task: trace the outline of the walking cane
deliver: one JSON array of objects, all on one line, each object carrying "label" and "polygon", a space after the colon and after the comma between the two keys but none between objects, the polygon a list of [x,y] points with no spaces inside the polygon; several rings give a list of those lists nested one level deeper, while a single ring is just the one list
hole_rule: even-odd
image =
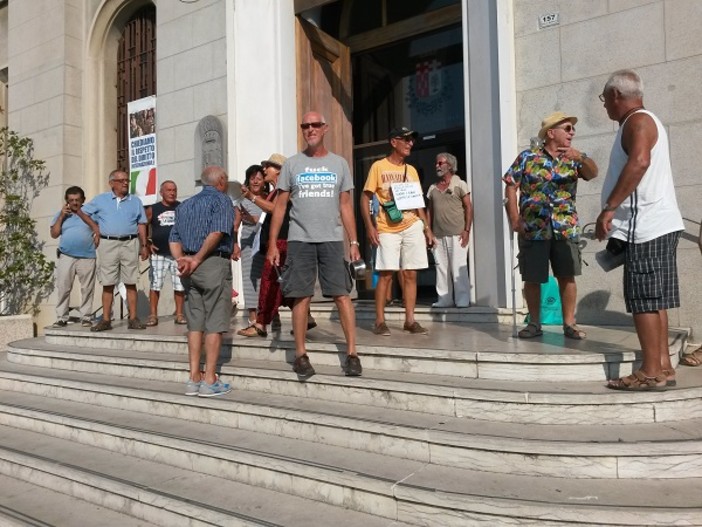
[{"label": "walking cane", "polygon": [[[510,259],[509,264],[511,272],[511,282],[512,304],[512,327],[513,331],[512,334],[513,338],[518,337],[517,328],[516,297],[516,283],[515,272],[516,266],[514,266],[514,232],[510,229]],[[505,206],[505,214],[506,210],[507,198],[503,198],[503,206]]]}]

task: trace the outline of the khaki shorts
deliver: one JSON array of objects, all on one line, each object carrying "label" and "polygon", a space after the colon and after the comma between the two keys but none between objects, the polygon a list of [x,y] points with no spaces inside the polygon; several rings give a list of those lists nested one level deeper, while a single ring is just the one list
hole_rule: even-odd
[{"label": "khaki shorts", "polygon": [[559,277],[569,277],[581,275],[581,253],[578,240],[567,239],[557,240],[527,240],[520,238],[518,259],[522,281],[534,283],[546,283],[548,279],[550,261],[554,276]]},{"label": "khaki shorts", "polygon": [[229,331],[232,307],[231,297],[232,293],[232,273],[230,259],[213,255],[205,259],[198,267],[193,274],[182,279],[187,295],[185,310],[188,330],[209,333],[223,333]]},{"label": "khaki shorts", "polygon": [[375,270],[379,271],[410,270],[424,269],[428,267],[428,259],[426,242],[421,221],[415,221],[410,227],[398,233],[379,233],[380,244],[377,251]]},{"label": "khaki shorts", "polygon": [[98,275],[100,283],[104,286],[111,286],[121,282],[127,285],[137,284],[139,273],[139,239],[137,237],[130,240],[121,241],[117,240],[101,239],[97,248],[98,264]]}]

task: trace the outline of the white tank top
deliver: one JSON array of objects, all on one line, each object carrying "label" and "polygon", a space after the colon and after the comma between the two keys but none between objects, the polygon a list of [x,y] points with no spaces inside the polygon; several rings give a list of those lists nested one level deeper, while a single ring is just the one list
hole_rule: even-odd
[{"label": "white tank top", "polygon": [[[671,166],[667,133],[659,119],[649,111],[643,109],[633,113],[644,112],[655,121],[659,138],[651,151],[650,165],[633,193],[616,209],[612,224],[611,237],[636,243],[644,243],[666,234],[684,229],[683,220],[677,204]],[[603,185],[601,201],[603,206],[613,190],[627,161],[628,157],[621,144],[623,128],[629,115],[618,130],[610,156],[608,171]]]}]

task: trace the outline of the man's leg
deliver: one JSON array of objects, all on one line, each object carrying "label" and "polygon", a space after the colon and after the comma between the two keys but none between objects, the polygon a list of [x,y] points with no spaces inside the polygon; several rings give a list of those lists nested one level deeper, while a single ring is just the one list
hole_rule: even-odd
[{"label": "man's leg", "polygon": [[300,357],[306,354],[306,346],[305,339],[307,331],[307,325],[308,315],[310,308],[311,297],[301,297],[294,300],[292,311],[292,321],[296,350],[296,357]]},{"label": "man's leg", "polygon": [[82,322],[90,322],[92,315],[92,308],[95,285],[96,271],[96,259],[85,258],[77,261],[76,269],[79,282],[81,286],[81,303],[80,310]]},{"label": "man's leg", "polygon": [[659,310],[660,334],[659,336],[660,340],[659,346],[660,352],[660,360],[662,369],[669,370],[674,370],[670,357],[668,341],[669,335],[669,327],[667,310]]},{"label": "man's leg", "polygon": [[[158,317],[158,305],[160,298],[160,291],[152,289],[150,289],[149,294],[150,316],[154,317]],[[131,314],[131,307],[130,312]]]},{"label": "man's leg", "polygon": [[110,323],[112,316],[112,310],[114,291],[115,285],[108,285],[103,287],[102,296],[103,320]]},{"label": "man's leg", "polygon": [[470,304],[470,278],[468,272],[468,245],[461,247],[460,236],[451,236],[447,238],[450,249],[449,256],[450,279],[452,283],[453,295],[453,303],[458,307],[468,307]]},{"label": "man's leg", "polygon": [[[648,377],[656,377],[661,374],[663,349],[661,351],[662,336],[661,334],[663,322],[660,311],[652,311],[654,312],[633,313],[634,322],[643,355],[643,362],[641,368],[642,373]],[[666,336],[665,352],[667,355],[667,338]]]},{"label": "man's leg", "polygon": [[69,318],[69,312],[70,294],[72,286],[74,273],[73,271],[75,259],[63,254],[59,258],[56,267],[56,281],[57,293],[56,316],[57,322],[67,322]]},{"label": "man's leg", "polygon": [[524,295],[529,313],[529,317],[530,323],[532,323],[539,327],[541,326],[540,315],[541,291],[541,284],[532,282],[524,282]]},{"label": "man's leg", "polygon": [[177,319],[184,316],[184,311],[185,295],[184,291],[174,291],[174,295],[175,307],[176,312],[175,315]]},{"label": "man's leg", "polygon": [[375,292],[375,307],[376,313],[375,326],[385,322],[385,309],[387,292],[388,292],[391,286],[392,282],[393,271],[379,271],[379,276]]},{"label": "man's leg", "polygon": [[125,284],[129,314],[129,320],[135,320],[137,317],[137,291],[136,284]]},{"label": "man's leg", "polygon": [[436,307],[449,307],[453,305],[453,284],[450,270],[451,264],[451,257],[449,248],[450,236],[437,238],[437,244],[433,250],[436,266],[436,283],[435,287],[437,295],[437,300],[433,306]]},{"label": "man's leg", "polygon": [[557,279],[559,286],[562,307],[563,323],[568,326],[572,326],[576,324],[575,317],[575,312],[577,293],[577,288],[574,276],[566,276],[564,277],[558,276]]},{"label": "man's leg", "polygon": [[347,345],[347,355],[356,355],[356,340],[355,309],[350,297],[349,295],[333,297],[339,313],[339,315],[341,324]]},{"label": "man's leg", "polygon": [[189,362],[190,374],[190,378],[193,382],[198,383],[202,380],[200,371],[200,360],[202,348],[203,331],[188,331],[188,342]]},{"label": "man's leg", "polygon": [[415,318],[414,313],[416,304],[417,290],[417,270],[403,270],[403,298],[405,305],[405,325],[409,326],[415,322]]},{"label": "man's leg", "polygon": [[[205,373],[204,382],[208,384],[214,384],[216,381],[216,370],[222,343],[222,333],[207,333],[205,336]],[[191,369],[193,359],[191,355]]]}]

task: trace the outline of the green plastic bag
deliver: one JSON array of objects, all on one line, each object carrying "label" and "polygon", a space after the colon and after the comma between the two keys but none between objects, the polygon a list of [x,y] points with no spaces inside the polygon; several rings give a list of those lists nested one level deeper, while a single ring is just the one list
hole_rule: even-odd
[{"label": "green plastic bag", "polygon": [[[553,276],[549,276],[548,282],[541,284],[541,300],[540,311],[541,325],[563,325],[562,311],[562,307],[558,282]],[[530,318],[527,314],[525,322],[529,324]]]}]

